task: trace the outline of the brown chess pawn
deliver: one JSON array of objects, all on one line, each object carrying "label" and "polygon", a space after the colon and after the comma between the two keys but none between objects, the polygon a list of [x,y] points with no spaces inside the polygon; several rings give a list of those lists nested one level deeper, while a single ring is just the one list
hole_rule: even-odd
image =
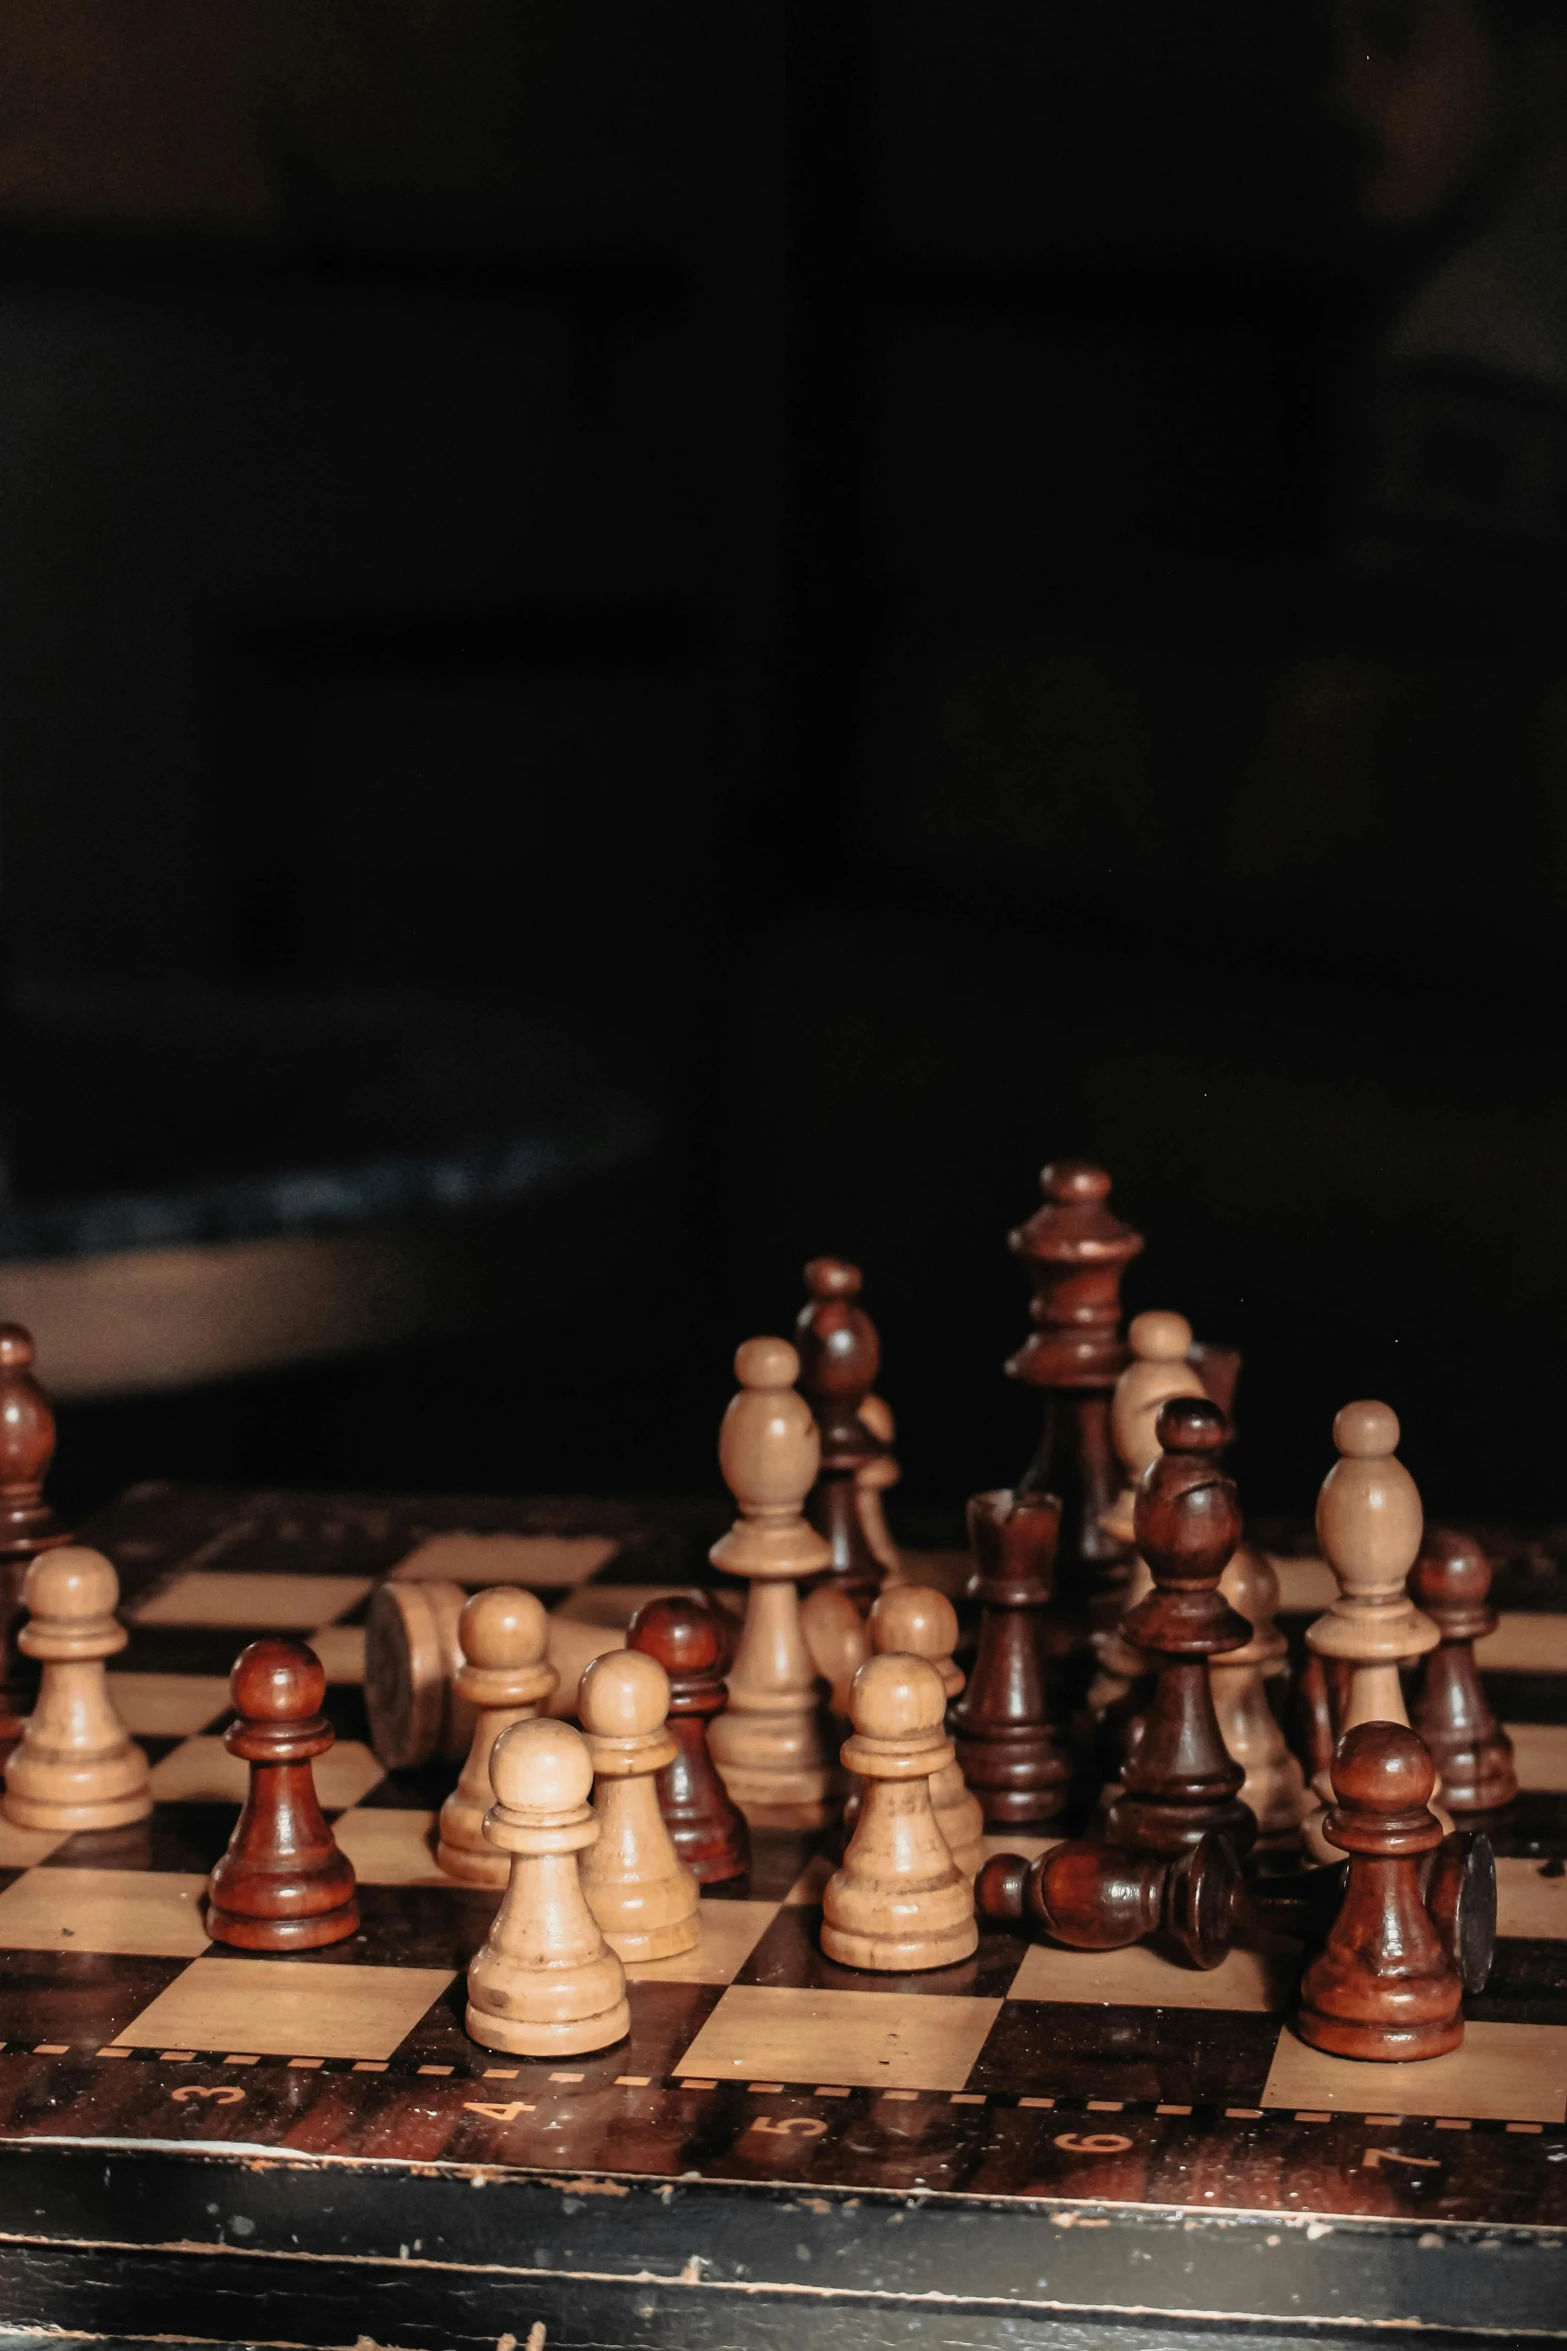
[{"label": "brown chess pawn", "polygon": [[129,1737],[113,1709],[104,1662],[125,1647],[128,1636],[114,1615],[119,1581],[108,1558],[76,1545],[42,1552],[27,1569],[22,1594],[30,1615],[19,1636],[20,1647],[43,1665],[36,1704],[6,1765],[4,1812],[18,1826],[64,1834],[122,1827],[147,1817],[153,1809],[146,1755]]},{"label": "brown chess pawn", "polygon": [[793,1386],[800,1366],[794,1347],[779,1338],[757,1338],[743,1344],[734,1359],[741,1390],[727,1409],[720,1434],[720,1467],[740,1507],[740,1518],[709,1554],[714,1566],[751,1582],[744,1625],[728,1679],[729,1707],[712,1722],[708,1746],[729,1793],[752,1826],[822,1828],[829,1818],[838,1781],[826,1743],[823,1685],[814,1670],[802,1627],[798,1586],[829,1564],[830,1546],[800,1515],[819,1460],[819,1436],[807,1406]]},{"label": "brown chess pawn", "polygon": [[[958,1639],[958,1620],[951,1601],[937,1589],[904,1583],[885,1589],[872,1607],[867,1627],[874,1653],[912,1655],[926,1659],[940,1676],[949,1703],[961,1694],[966,1679],[952,1657]],[[984,1860],[984,1817],[982,1807],[966,1786],[961,1765],[955,1757],[931,1778],[930,1793],[937,1824],[959,1868],[972,1879]],[[846,1822],[852,1805],[856,1814],[862,1793],[857,1787],[846,1806]]]},{"label": "brown chess pawn", "polygon": [[870,1659],[857,1675],[851,1697],[854,1733],[843,1749],[843,1763],[868,1783],[860,1815],[844,1860],[824,1890],[821,1944],[824,1955],[846,1966],[879,1971],[916,1972],[941,1968],[971,1956],[978,1943],[972,1884],[958,1869],[937,1826],[930,1798],[930,1778],[952,1760],[953,1751],[942,1730],[947,1695],[934,1668],[923,1659],[887,1654]]},{"label": "brown chess pawn", "polygon": [[55,1420],[48,1397],[32,1373],[34,1347],[30,1333],[17,1323],[0,1323],[0,1742],[18,1736],[31,1708],[36,1679],[17,1658],[17,1638],[25,1612],[23,1586],[28,1565],[37,1555],[70,1542],[70,1536],[43,1497],[43,1484],[56,1446]]},{"label": "brown chess pawn", "polygon": [[250,1950],[297,1951],[332,1944],[357,1931],[359,1922],[353,1866],[337,1846],[318,1804],[312,1760],[332,1746],[335,1734],[320,1712],[325,1694],[325,1673],[316,1655],[302,1642],[273,1636],[254,1641],[241,1653],[230,1674],[230,1695],[237,1717],[224,1734],[225,1747],[251,1766],[247,1796],[225,1853],[211,1872],[206,1926],[212,1939]]},{"label": "brown chess pawn", "polygon": [[1440,1645],[1427,1653],[1412,1720],[1439,1770],[1444,1801],[1454,1813],[1495,1809],[1512,1801],[1519,1790],[1511,1742],[1490,1708],[1476,1662],[1474,1642],[1495,1629],[1498,1619],[1489,1602],[1492,1569],[1483,1547],[1472,1537],[1452,1530],[1427,1528],[1410,1581],[1411,1595],[1439,1629]]},{"label": "brown chess pawn", "polygon": [[1397,2063],[1433,2057],[1457,2048],[1463,2040],[1462,1984],[1421,1898],[1419,1856],[1440,1846],[1443,1831],[1428,1806],[1436,1775],[1420,1738],[1403,1725],[1374,1719],[1348,1730],[1339,1742],[1332,1771],[1336,1805],[1328,1814],[1324,1830],[1330,1845],[1351,1855],[1347,1889],[1325,1949],[1304,1973],[1298,2029],[1302,2039],[1337,2056]]},{"label": "brown chess pawn", "polygon": [[1242,1855],[1256,1838],[1256,1819],[1239,1796],[1244,1771],[1225,1751],[1214,1710],[1207,1659],[1250,1642],[1251,1628],[1222,1597],[1217,1586],[1240,1534],[1241,1518],[1234,1488],[1219,1467],[1228,1427],[1219,1408],[1204,1397],[1173,1399],[1161,1409],[1155,1430],[1163,1450],[1145,1472],[1134,1515],[1137,1541],[1156,1588],[1125,1620],[1124,1635],[1133,1646],[1153,1653],[1157,1674],[1154,1695],[1125,1763],[1123,1791],[1104,1816],[1106,1841],[1135,1850],[1170,1856],[1209,1833],[1225,1833]]},{"label": "brown chess pawn", "polygon": [[492,1801],[490,1754],[498,1735],[513,1722],[536,1714],[556,1689],[556,1672],[546,1661],[549,1618],[535,1595],[503,1585],[478,1591],[465,1602],[458,1623],[459,1663],[454,1679],[457,1699],[473,1714],[473,1738],[457,1784],[440,1809],[437,1862],[445,1873],[464,1883],[504,1887],[510,1874],[507,1858],[485,1838],[484,1821]]},{"label": "brown chess pawn", "polygon": [[1101,1523],[1119,1484],[1109,1425],[1112,1393],[1127,1358],[1121,1335],[1120,1284],[1127,1264],[1144,1246],[1143,1239],[1109,1210],[1110,1176],[1102,1169],[1075,1160],[1046,1165],[1040,1179],[1045,1204],[1008,1238],[1011,1251],[1026,1262],[1033,1289],[1033,1333],[1005,1366],[1010,1377],[1040,1390],[1044,1409],[1040,1446],[1018,1487],[1019,1495],[1055,1494],[1063,1504],[1056,1614],[1071,1639],[1113,1626],[1125,1607],[1126,1552]]},{"label": "brown chess pawn", "polygon": [[879,1370],[879,1342],[875,1327],[857,1301],[862,1281],[860,1269],[844,1261],[822,1256],[804,1267],[809,1299],[796,1321],[796,1341],[800,1362],[800,1386],[815,1415],[821,1438],[820,1469],[806,1513],[832,1547],[827,1578],[846,1592],[863,1612],[879,1588],[884,1570],[865,1534],[860,1474],[883,1450],[860,1413]]},{"label": "brown chess pawn", "polygon": [[631,2028],[623,1963],[607,1944],[584,1899],[578,1857],[600,1839],[600,1823],[587,1801],[594,1773],[583,1734],[563,1722],[535,1718],[509,1726],[497,1739],[490,1757],[495,1802],[486,1819],[486,1834],[511,1859],[508,1887],[485,1943],[468,1966],[465,2030],[482,2047],[531,2056],[556,2058],[599,2050],[625,2037]]},{"label": "brown chess pawn", "polygon": [[633,1615],[626,1646],[653,1657],[667,1673],[671,1691],[667,1728],[676,1745],[676,1756],[658,1772],[656,1782],[659,1806],[679,1858],[703,1886],[744,1877],[749,1870],[749,1841],[745,1819],[729,1796],[708,1752],[708,1725],[727,1705],[723,1669],[725,1634],[711,1606],[694,1594],[675,1594],[647,1602]]},{"label": "brown chess pawn", "polygon": [[968,1504],[968,1527],[977,1568],[968,1593],[981,1607],[978,1643],[967,1687],[952,1709],[952,1728],[965,1781],[979,1801],[987,1824],[1020,1827],[1049,1821],[1068,1801],[1071,1768],[1049,1716],[1039,1625],[1051,1601],[1051,1573],[1060,1521],[1060,1504],[1050,1494],[1015,1495],[1005,1490],[974,1496]]},{"label": "brown chess pawn", "polygon": [[998,1854],[985,1863],[975,1884],[980,1916],[1001,1923],[1024,1923],[1032,1933],[1081,1950],[1112,1950],[1157,1937],[1176,1944],[1194,1966],[1206,1970],[1217,1966],[1232,1948],[1246,1914],[1241,1873],[1227,1838],[1210,1835],[1170,1857],[1129,1853],[1097,1841],[1081,1840],[1053,1845],[1031,1863],[1016,1854]]}]

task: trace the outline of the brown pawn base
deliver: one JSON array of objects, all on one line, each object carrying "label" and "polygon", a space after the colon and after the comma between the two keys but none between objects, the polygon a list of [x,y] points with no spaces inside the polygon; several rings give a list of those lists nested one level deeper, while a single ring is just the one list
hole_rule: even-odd
[{"label": "brown pawn base", "polygon": [[209,1939],[248,1950],[284,1952],[318,1948],[340,1941],[359,1930],[360,1918],[355,1899],[336,1908],[298,1917],[262,1918],[221,1910],[209,1905],[205,1921]]}]

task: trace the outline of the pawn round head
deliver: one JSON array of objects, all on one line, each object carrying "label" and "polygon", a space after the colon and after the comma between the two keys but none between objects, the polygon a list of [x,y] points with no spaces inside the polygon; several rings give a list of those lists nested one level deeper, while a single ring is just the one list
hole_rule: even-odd
[{"label": "pawn round head", "polygon": [[1228,1440],[1228,1426],[1225,1416],[1218,1406],[1205,1396],[1184,1396],[1171,1399],[1160,1410],[1154,1431],[1163,1451],[1216,1458]]},{"label": "pawn round head", "polygon": [[1342,1456],[1356,1460],[1381,1458],[1395,1453],[1400,1440],[1400,1426],[1396,1415],[1389,1405],[1375,1400],[1357,1400],[1343,1406],[1335,1416],[1332,1434],[1335,1447]]},{"label": "pawn round head", "polygon": [[817,1301],[852,1299],[860,1293],[863,1278],[860,1268],[847,1261],[825,1256],[811,1259],[804,1268],[804,1278],[810,1297]]},{"label": "pawn round head", "polygon": [[1332,1764],[1332,1783],[1338,1802],[1346,1808],[1390,1815],[1429,1805],[1437,1777],[1430,1755],[1420,1738],[1405,1725],[1369,1721],[1346,1732],[1337,1743]]},{"label": "pawn round head", "polygon": [[743,1390],[756,1391],[785,1390],[792,1388],[798,1379],[800,1366],[797,1352],[788,1340],[762,1335],[744,1342],[737,1351],[734,1360],[734,1372]]},{"label": "pawn round head", "polygon": [[241,1652],[230,1673],[230,1696],[237,1713],[247,1720],[263,1722],[301,1722],[318,1714],[324,1700],[326,1683],[323,1667],[314,1652],[302,1642],[274,1636],[258,1639]]},{"label": "pawn round head", "polygon": [[1141,1361],[1155,1363],[1184,1363],[1193,1344],[1192,1327],[1185,1317],[1170,1310],[1146,1310],[1133,1318],[1128,1328],[1127,1339],[1133,1357]]},{"label": "pawn round head", "polygon": [[930,1660],[951,1658],[958,1636],[958,1621],[954,1607],[945,1594],[935,1588],[911,1585],[891,1588],[879,1596],[869,1612],[868,1625],[873,1647],[878,1654],[900,1653]]},{"label": "pawn round head", "polygon": [[600,1736],[621,1738],[641,1736],[658,1730],[667,1717],[671,1689],[665,1668],[653,1656],[637,1650],[623,1649],[604,1653],[591,1661],[584,1671],[578,1690],[578,1715],[585,1730]]},{"label": "pawn round head", "polygon": [[587,1801],[593,1782],[592,1757],[580,1732],[568,1724],[544,1716],[510,1724],[495,1741],[490,1760],[491,1783],[497,1801],[509,1810],[545,1814],[578,1812]]},{"label": "pawn round head", "polygon": [[40,1619],[86,1620],[105,1617],[115,1610],[119,1594],[118,1578],[110,1561],[96,1550],[69,1544],[41,1554],[30,1563],[24,1581],[23,1596],[30,1615]]},{"label": "pawn round head", "polygon": [[7,1373],[14,1374],[28,1370],[34,1361],[34,1343],[30,1332],[22,1325],[10,1322],[0,1323],[0,1374]]},{"label": "pawn round head", "polygon": [[507,1670],[537,1664],[546,1656],[549,1620],[541,1603],[533,1594],[500,1585],[476,1593],[467,1600],[459,1618],[458,1641],[462,1657],[473,1667],[491,1670]]},{"label": "pawn round head", "polygon": [[1041,1170],[1040,1185],[1045,1198],[1055,1205],[1087,1205],[1107,1199],[1111,1188],[1111,1178],[1106,1170],[1084,1161],[1066,1160],[1049,1163]]},{"label": "pawn round head", "polygon": [[794,1384],[800,1372],[799,1354],[787,1340],[768,1336],[747,1340],[736,1353],[735,1370],[742,1386],[727,1410],[720,1430],[719,1455],[722,1474],[743,1511],[797,1512],[815,1480],[820,1461],[820,1437],[809,1407]]},{"label": "pawn round head", "polygon": [[723,1629],[714,1610],[695,1594],[673,1594],[644,1603],[634,1614],[627,1634],[627,1650],[642,1653],[657,1661],[669,1677],[712,1676],[720,1670],[726,1646]]},{"label": "pawn round head", "polygon": [[1486,1604],[1492,1580],[1491,1562],[1482,1545],[1472,1536],[1452,1529],[1426,1528],[1420,1552],[1409,1579],[1409,1590],[1419,1605],[1428,1611],[1482,1609]]},{"label": "pawn round head", "polygon": [[855,1730],[868,1737],[887,1740],[914,1737],[940,1729],[947,1706],[946,1691],[933,1665],[919,1657],[901,1654],[882,1654],[868,1660],[855,1675],[850,1694],[850,1714]]}]

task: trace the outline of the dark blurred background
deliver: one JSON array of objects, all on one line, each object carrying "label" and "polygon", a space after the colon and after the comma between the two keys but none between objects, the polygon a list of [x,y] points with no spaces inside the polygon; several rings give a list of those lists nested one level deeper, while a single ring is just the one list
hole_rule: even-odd
[{"label": "dark blurred background", "polygon": [[662,0],[144,0],[14,0],[0,21],[0,785],[6,1065],[0,1309],[31,1321],[64,1411],[54,1492],[76,1510],[141,1477],[483,1489],[706,1490],[734,1343],[792,1320],[808,1253],[863,1262],[910,1503],[945,1504],[1022,1470],[1034,1409],[999,1373],[1026,1328],[1025,1287],[1004,1246],[1052,1155],[1102,1156],[1148,1245],[1127,1290],[1245,1348],[1239,1472],[1255,1509],[1309,1511],[1340,1401],[1386,1393],[1430,1502],[1516,1518],[1558,1511],[1556,1340],[1567,1306],[1560,934],[1567,905],[1567,142],[1561,10],[1549,0],[1038,7],[1037,0]]}]

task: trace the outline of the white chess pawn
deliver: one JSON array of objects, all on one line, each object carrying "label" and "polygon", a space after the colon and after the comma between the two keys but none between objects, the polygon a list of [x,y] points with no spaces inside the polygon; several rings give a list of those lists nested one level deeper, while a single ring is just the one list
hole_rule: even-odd
[{"label": "white chess pawn", "polygon": [[549,1619],[540,1601],[531,1594],[502,1585],[481,1590],[466,1601],[458,1621],[459,1664],[453,1681],[456,1700],[476,1710],[470,1747],[459,1780],[441,1808],[437,1860],[443,1871],[461,1882],[504,1887],[511,1871],[507,1856],[485,1838],[484,1820],[492,1802],[490,1756],[497,1737],[512,1723],[535,1715],[556,1687],[556,1671],[546,1660]]},{"label": "white chess pawn", "polygon": [[726,1410],[720,1437],[720,1465],[743,1515],[710,1552],[713,1565],[750,1581],[745,1621],[728,1682],[729,1704],[710,1729],[709,1749],[731,1796],[753,1826],[820,1828],[827,1824],[837,1783],[824,1728],[825,1687],[813,1670],[801,1622],[798,1583],[830,1565],[831,1547],[800,1514],[819,1467],[820,1439],[808,1407],[795,1389],[800,1363],[792,1344],[766,1336],[745,1342],[734,1359],[741,1390]]},{"label": "white chess pawn", "polygon": [[[1205,1392],[1201,1378],[1187,1358],[1194,1339],[1188,1319],[1171,1311],[1148,1310],[1133,1318],[1126,1333],[1131,1358],[1117,1381],[1111,1405],[1111,1438],[1124,1476],[1120,1494],[1099,1522],[1118,1543],[1133,1546],[1135,1497],[1144,1473],[1161,1451],[1155,1430],[1160,1409],[1174,1397],[1201,1397]],[[1098,1670],[1086,1701],[1096,1717],[1127,1698],[1136,1682],[1153,1670],[1150,1660],[1115,1628],[1095,1637]],[[1154,1581],[1144,1560],[1134,1550],[1125,1604],[1127,1612],[1151,1593]]]},{"label": "white chess pawn", "polygon": [[1238,1546],[1220,1578],[1220,1594],[1253,1628],[1252,1640],[1237,1650],[1209,1657],[1209,1675],[1214,1708],[1226,1749],[1247,1774],[1239,1795],[1255,1814],[1261,1839],[1290,1838],[1313,1807],[1300,1764],[1290,1750],[1267,1696],[1267,1679],[1289,1647],[1275,1620],[1279,1599],[1278,1577],[1264,1556],[1244,1544]]},{"label": "white chess pawn", "polygon": [[129,1637],[114,1615],[120,1587],[111,1562],[91,1549],[69,1545],[39,1555],[28,1567],[22,1593],[30,1618],[17,1637],[21,1650],[43,1661],[36,1705],[5,1770],[5,1815],[19,1826],[62,1833],[122,1827],[150,1815],[153,1805],[145,1753],[130,1740],[111,1703],[104,1661],[124,1648]]},{"label": "white chess pawn", "polygon": [[831,1580],[822,1582],[805,1595],[800,1604],[801,1625],[812,1665],[828,1687],[828,1704],[833,1715],[847,1723],[850,1691],[855,1674],[872,1652],[866,1621],[851,1596]]},{"label": "white chess pawn", "polygon": [[[884,1590],[870,1610],[868,1629],[875,1653],[912,1655],[928,1661],[940,1677],[948,1705],[964,1690],[965,1676],[952,1657],[958,1636],[958,1616],[949,1598],[937,1589],[904,1583]],[[981,1804],[969,1790],[954,1751],[953,1759],[933,1773],[929,1785],[935,1821],[959,1869],[972,1880],[984,1862],[984,1819]]]},{"label": "white chess pawn", "polygon": [[882,1397],[873,1392],[866,1394],[859,1409],[859,1418],[883,1448],[863,1463],[856,1473],[856,1494],[861,1525],[868,1547],[883,1570],[881,1590],[907,1581],[901,1556],[886,1521],[882,1495],[900,1480],[901,1472],[892,1451],[896,1432],[893,1412]]},{"label": "white chess pawn", "polygon": [[697,1945],[701,1931],[698,1881],[678,1856],[659,1807],[655,1774],[678,1757],[677,1743],[666,1727],[671,1690],[664,1666],[642,1651],[620,1650],[593,1659],[582,1676],[577,1703],[595,1775],[595,1805],[602,1835],[580,1864],[584,1897],[608,1944],[626,1962],[668,1958]]},{"label": "white chess pawn", "polygon": [[565,2056],[606,2048],[629,2033],[629,2013],[622,1962],[607,1945],[583,1898],[577,1856],[596,1842],[601,1828],[587,1801],[593,1768],[583,1736],[568,1724],[535,1717],[502,1730],[490,1753],[494,1802],[485,1829],[496,1848],[511,1857],[508,1886],[485,1943],[469,1965],[466,2031],[480,2046],[531,2056]]},{"label": "white chess pawn", "polygon": [[890,1654],[872,1658],[857,1674],[850,1698],[855,1734],[843,1747],[843,1763],[867,1782],[858,1822],[844,1860],[825,1887],[821,1946],[826,1957],[858,1969],[905,1972],[934,1970],[971,1956],[978,1942],[973,1885],[957,1867],[936,1823],[930,1795],[930,1778],[955,1758],[942,1727],[947,1703],[940,1675],[924,1658]]},{"label": "white chess pawn", "polygon": [[[1339,1585],[1339,1595],[1306,1631],[1307,1644],[1321,1656],[1348,1660],[1351,1678],[1337,1736],[1370,1720],[1409,1726],[1398,1668],[1439,1645],[1439,1627],[1413,1604],[1406,1587],[1424,1530],[1422,1504],[1414,1480],[1395,1454],[1400,1434],[1397,1416],[1385,1403],[1364,1400],[1345,1405],[1335,1417],[1332,1436],[1340,1457],[1324,1480],[1315,1514],[1319,1546]],[[1312,1779],[1313,1805],[1301,1828],[1309,1859],[1324,1864],[1338,1863],[1342,1854],[1323,1835],[1324,1814],[1336,1801],[1329,1769]],[[1452,1820],[1434,1801],[1431,1807],[1447,1832]]]}]

